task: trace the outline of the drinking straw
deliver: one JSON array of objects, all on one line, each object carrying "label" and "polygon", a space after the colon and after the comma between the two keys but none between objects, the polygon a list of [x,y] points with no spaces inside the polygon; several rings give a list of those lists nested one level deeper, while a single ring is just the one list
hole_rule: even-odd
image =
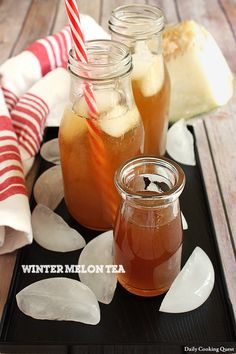
[{"label": "drinking straw", "polygon": [[[98,178],[104,198],[106,202],[108,213],[110,213],[111,219],[113,222],[117,207],[115,201],[114,194],[112,193],[113,187],[112,181],[109,177],[109,172],[108,163],[106,158],[107,152],[104,145],[99,128],[94,123],[93,119],[86,119],[89,135],[92,154],[95,170],[97,172]],[[71,31],[74,48],[77,60],[84,63],[88,63],[88,58],[85,45],[85,42],[80,19],[79,12],[76,0],[65,0],[65,5]],[[94,119],[98,119],[99,115],[94,94],[91,86],[92,85],[85,81],[84,94],[85,100],[87,104],[89,116]]]}]

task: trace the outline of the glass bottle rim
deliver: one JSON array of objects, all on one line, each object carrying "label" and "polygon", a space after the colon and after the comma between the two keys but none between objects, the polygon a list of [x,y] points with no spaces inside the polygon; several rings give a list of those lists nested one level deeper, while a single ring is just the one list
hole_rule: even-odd
[{"label": "glass bottle rim", "polygon": [[129,38],[134,38],[137,40],[143,40],[148,38],[153,35],[157,34],[163,31],[165,26],[165,18],[162,9],[156,6],[144,4],[133,4],[129,5],[123,5],[113,10],[110,17],[108,24],[110,31],[118,35]]},{"label": "glass bottle rim", "polygon": [[110,80],[127,75],[131,72],[132,68],[132,59],[130,49],[124,44],[114,40],[104,39],[100,39],[98,40],[94,40],[86,41],[85,44],[89,61],[86,63],[78,61],[76,57],[75,50],[71,49],[69,52],[68,66],[68,70],[75,76],[88,81],[103,81]]},{"label": "glass bottle rim", "polygon": [[[178,198],[182,192],[185,185],[185,176],[184,172],[180,166],[174,161],[165,157],[160,158],[151,156],[139,156],[128,160],[121,165],[116,171],[114,179],[117,190],[124,200],[128,200],[139,201],[143,202],[148,201],[155,202],[154,206],[158,205],[167,204],[172,202]],[[132,175],[128,175],[137,168],[145,164],[148,165],[155,165],[164,168],[168,169],[173,175],[175,179],[173,184],[170,189],[159,194],[158,193],[149,191],[148,194],[131,190],[127,185],[126,178]]]}]

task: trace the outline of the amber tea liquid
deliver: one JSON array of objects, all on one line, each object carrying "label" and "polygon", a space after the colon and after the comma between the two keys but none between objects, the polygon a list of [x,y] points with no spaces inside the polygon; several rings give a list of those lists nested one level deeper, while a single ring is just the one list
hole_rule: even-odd
[{"label": "amber tea liquid", "polygon": [[[170,221],[165,224],[164,220],[169,214],[169,210],[164,210],[160,212],[151,211],[146,214],[146,223],[138,209],[130,209],[130,216],[127,212],[124,216],[119,215],[114,233],[114,250],[115,264],[122,264],[126,272],[118,274],[118,280],[122,286],[132,293],[143,296],[153,296],[161,294],[167,291],[180,270],[182,246],[182,229],[180,213]],[[163,224],[159,225],[160,219],[163,219]]]},{"label": "amber tea liquid", "polygon": [[162,86],[159,91],[152,95],[145,97],[140,89],[139,80],[132,80],[132,85],[135,101],[141,115],[143,121],[145,133],[144,153],[150,155],[161,156],[165,154],[166,146],[166,135],[168,127],[168,114],[170,94],[170,82],[167,71]]},{"label": "amber tea liquid", "polygon": [[[81,114],[85,106],[84,101],[78,103],[77,110],[81,113],[77,114],[70,108],[66,108],[61,124],[59,132],[59,139],[64,188],[65,201],[69,211],[74,218],[81,224],[89,228],[99,230],[107,230],[112,228],[113,223],[108,205],[103,197],[102,189],[108,187],[100,180],[101,176],[95,166],[93,152],[91,149],[87,120],[86,116]],[[119,197],[113,182],[115,171],[123,162],[132,156],[138,155],[142,152],[143,138],[143,130],[140,117],[135,106],[131,111],[126,112],[121,109],[122,115],[109,118],[109,112],[107,113],[108,117],[104,117],[105,121],[101,121],[100,135],[107,153],[106,158],[107,166],[107,175],[111,182],[110,187],[118,208],[119,202]],[[117,123],[123,133],[116,132]],[[126,123],[127,129],[122,128]]]}]

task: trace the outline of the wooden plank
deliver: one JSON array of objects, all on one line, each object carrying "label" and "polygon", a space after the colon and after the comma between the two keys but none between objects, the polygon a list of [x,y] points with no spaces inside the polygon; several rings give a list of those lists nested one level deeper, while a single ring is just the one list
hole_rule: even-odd
[{"label": "wooden plank", "polygon": [[235,40],[231,29],[219,4],[217,0],[199,0],[193,4],[193,1],[180,0],[176,0],[177,4],[177,9],[180,15],[181,19],[193,19],[206,27],[206,28],[214,37],[225,56],[232,70],[236,73],[236,64],[234,51],[231,48],[235,48]]},{"label": "wooden plank", "polygon": [[64,0],[60,0],[59,2],[57,11],[54,25],[52,31],[53,32],[57,32],[61,30],[67,23],[68,25],[67,14],[66,16],[65,5]]},{"label": "wooden plank", "polygon": [[[113,10],[119,6],[126,5],[127,5],[127,1],[125,0],[103,0],[102,3],[102,11],[101,16],[100,23],[104,29],[108,31],[108,21],[110,17],[112,10]],[[136,0],[135,3],[138,4],[145,4],[146,2],[146,0]]]},{"label": "wooden plank", "polygon": [[24,49],[28,44],[39,38],[47,36],[51,31],[54,24],[55,17],[57,12],[58,0],[49,0],[51,1],[43,0],[33,0],[19,38],[17,43],[12,54],[14,55],[18,53]]},{"label": "wooden plank", "polygon": [[87,14],[93,17],[98,23],[100,22],[101,10],[101,0],[95,0],[91,1],[85,0],[79,0],[78,4],[81,13]]},{"label": "wooden plank", "polygon": [[172,23],[176,23],[179,21],[178,14],[176,10],[176,5],[174,0],[148,0],[148,4],[157,6],[161,8],[163,10],[167,23],[172,24]]},{"label": "wooden plank", "polygon": [[17,7],[17,16],[16,13],[16,4],[15,0],[2,0],[0,3],[0,63],[4,62],[11,54],[13,47],[17,43],[17,39],[20,33],[24,20],[29,9],[31,4],[31,0],[22,0],[18,2]]},{"label": "wooden plank", "polygon": [[12,275],[14,268],[16,257],[16,252],[13,253],[0,256],[0,320],[2,315],[2,314],[7,297],[11,281]]},{"label": "wooden plank", "polygon": [[[91,16],[99,23],[100,19],[101,11],[100,13],[101,7],[101,0],[95,0],[91,1],[83,0],[79,0],[78,3],[80,13],[89,15]],[[59,0],[59,4],[55,22],[53,29],[53,32],[60,31],[68,22],[66,13],[65,8],[64,0]]]},{"label": "wooden plank", "polygon": [[232,241],[236,250],[236,182],[236,160],[235,139],[236,123],[235,119],[236,109],[236,94],[231,103],[226,107],[219,109],[216,113],[212,113],[205,117],[205,121],[211,149],[218,176],[218,181],[220,185],[222,198],[224,202],[230,228],[232,235]]},{"label": "wooden plank", "polygon": [[[219,186],[223,203],[226,211],[232,240],[234,249],[236,244],[236,187],[235,183],[236,179],[236,159],[235,140],[236,122],[235,118],[236,110],[236,93],[229,104],[217,110],[205,115],[205,121],[210,147],[214,161],[215,167],[217,174],[217,182]],[[236,48],[235,43],[234,36],[222,10],[216,0],[209,0],[208,2],[201,0],[198,1],[197,6],[192,6],[191,2],[187,2],[183,0],[177,0],[179,12],[183,18],[192,18],[203,24],[213,35],[220,46],[228,61],[232,69],[236,72],[236,64],[234,52]]]},{"label": "wooden plank", "polygon": [[236,37],[236,4],[235,0],[219,0],[219,5],[221,6],[222,10],[224,13],[227,21],[233,32],[235,37]]},{"label": "wooden plank", "polygon": [[227,288],[235,319],[236,319],[236,266],[234,250],[232,245],[230,231],[228,227],[227,218],[220,194],[220,191],[218,187],[217,178],[212,160],[212,156],[207,136],[203,121],[199,120],[194,125],[194,129],[199,156],[203,174],[204,181],[209,202],[212,217],[216,235],[216,239],[223,269]]}]

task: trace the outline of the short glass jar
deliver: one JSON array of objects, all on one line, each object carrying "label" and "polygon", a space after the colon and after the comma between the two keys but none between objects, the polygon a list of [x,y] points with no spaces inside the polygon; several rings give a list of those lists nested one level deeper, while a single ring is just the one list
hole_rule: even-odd
[{"label": "short glass jar", "polygon": [[179,203],[179,197],[183,190],[185,183],[185,179],[184,172],[177,163],[165,158],[161,159],[157,158],[144,156],[135,158],[130,160],[121,166],[117,171],[115,177],[115,183],[118,191],[122,199],[116,221],[114,231],[114,263],[124,267],[125,273],[118,273],[118,279],[122,286],[132,293],[143,296],[153,296],[161,294],[167,291],[180,271],[182,247],[182,230],[181,215]]},{"label": "short glass jar", "polygon": [[132,81],[132,86],[135,100],[143,120],[145,132],[145,137],[144,154],[151,155],[161,156],[165,154],[166,146],[166,135],[168,127],[168,115],[170,95],[170,79],[164,61],[162,53],[162,34],[164,27],[164,16],[162,11],[157,7],[149,5],[136,4],[134,5],[124,5],[113,10],[109,22],[109,28],[111,32],[112,38],[126,44],[131,49],[134,69],[131,75]]}]

